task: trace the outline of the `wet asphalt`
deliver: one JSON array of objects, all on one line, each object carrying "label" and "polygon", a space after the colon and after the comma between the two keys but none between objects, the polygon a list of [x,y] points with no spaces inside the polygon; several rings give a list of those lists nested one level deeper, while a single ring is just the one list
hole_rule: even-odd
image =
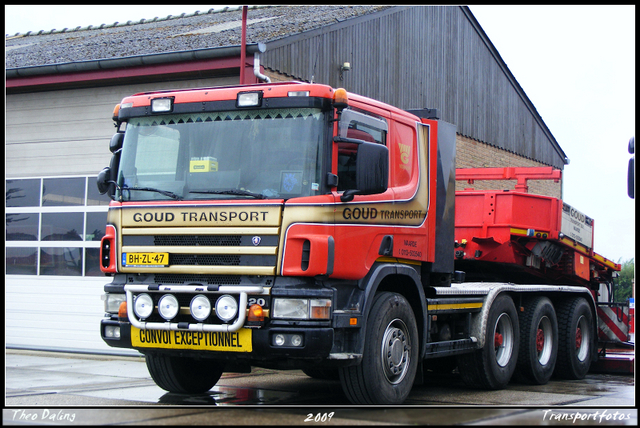
[{"label": "wet asphalt", "polygon": [[535,386],[513,383],[501,391],[483,391],[469,388],[455,375],[430,375],[424,385],[416,386],[402,407],[351,406],[342,392],[339,382],[310,378],[300,371],[277,371],[257,368],[247,374],[226,373],[214,388],[206,394],[194,395],[171,394],[157,387],[148,374],[143,357],[60,353],[7,349],[5,356],[6,379],[5,405],[3,409],[3,425],[310,425],[633,425],[638,426],[635,396],[635,378],[633,374],[590,374],[581,381],[552,380],[548,385]]}]

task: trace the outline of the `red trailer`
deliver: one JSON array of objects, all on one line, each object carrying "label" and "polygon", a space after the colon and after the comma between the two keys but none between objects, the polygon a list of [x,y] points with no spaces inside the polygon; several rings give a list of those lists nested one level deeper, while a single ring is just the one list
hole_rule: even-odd
[{"label": "red trailer", "polygon": [[612,285],[615,274],[622,266],[593,252],[594,220],[556,198],[528,193],[528,180],[561,180],[561,171],[549,167],[509,168],[482,168],[460,169],[456,170],[456,179],[472,185],[478,180],[518,180],[514,191],[464,189],[456,193],[456,267],[466,273],[467,280],[514,281],[525,283],[563,284],[590,288],[597,306],[599,350],[599,358],[592,369],[598,371],[632,373],[634,357],[630,334],[629,304],[613,303]]}]

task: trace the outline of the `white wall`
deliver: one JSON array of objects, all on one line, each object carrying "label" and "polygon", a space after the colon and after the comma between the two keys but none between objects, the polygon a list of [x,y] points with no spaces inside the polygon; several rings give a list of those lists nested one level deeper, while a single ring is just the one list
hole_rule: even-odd
[{"label": "white wall", "polygon": [[[145,91],[238,84],[237,76],[227,78],[192,80],[52,91],[6,95],[5,179],[85,175],[95,175],[110,162],[111,155],[108,146],[111,137],[116,131],[111,117],[115,106],[126,96]],[[100,337],[100,321],[104,315],[104,305],[100,298],[104,284],[111,282],[111,277],[83,277],[40,275],[5,275],[5,343],[7,347],[66,351],[137,354],[136,351],[108,347]],[[24,243],[13,241],[11,246],[37,246],[32,240]]]}]

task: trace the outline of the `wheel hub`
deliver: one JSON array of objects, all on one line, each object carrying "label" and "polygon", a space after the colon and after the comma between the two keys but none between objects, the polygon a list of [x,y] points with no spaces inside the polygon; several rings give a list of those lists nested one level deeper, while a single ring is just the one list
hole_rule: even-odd
[{"label": "wheel hub", "polygon": [[545,341],[544,331],[542,329],[538,329],[537,331],[536,338],[536,346],[537,352],[541,352],[543,350]]},{"label": "wheel hub", "polygon": [[382,362],[387,380],[392,383],[399,383],[404,377],[409,367],[410,354],[410,345],[407,333],[406,326],[401,320],[394,320],[388,325],[384,335],[382,346]]},{"label": "wheel hub", "polygon": [[578,327],[576,331],[575,342],[576,340],[576,348],[578,349],[581,347],[582,343],[582,333],[581,328]]}]

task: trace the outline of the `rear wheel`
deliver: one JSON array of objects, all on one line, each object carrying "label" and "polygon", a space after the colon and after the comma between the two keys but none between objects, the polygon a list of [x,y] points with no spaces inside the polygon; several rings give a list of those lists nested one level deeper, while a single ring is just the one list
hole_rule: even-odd
[{"label": "rear wheel", "polygon": [[469,354],[465,354],[458,357],[458,368],[462,378],[469,385],[481,388],[494,390],[504,388],[509,382],[515,370],[518,352],[519,334],[518,319],[515,306],[511,298],[505,294],[495,299],[489,311],[485,337],[485,344],[482,349]]},{"label": "rear wheel", "polygon": [[516,376],[518,380],[533,384],[546,384],[552,375],[555,367],[558,351],[558,325],[555,310],[550,300],[545,297],[540,297],[531,300],[525,304],[525,311],[520,314],[520,346],[519,350]]},{"label": "rear wheel", "polygon": [[583,379],[589,371],[592,357],[593,325],[593,314],[590,306],[585,298],[575,298],[567,301],[558,308],[559,342],[558,358],[554,375],[561,378],[570,379]]},{"label": "rear wheel", "polygon": [[340,368],[340,379],[344,392],[353,404],[401,404],[410,393],[416,375],[418,360],[418,335],[414,313],[406,299],[399,294],[384,292],[376,296],[368,318],[362,362],[356,366]]},{"label": "rear wheel", "polygon": [[203,393],[210,390],[217,382],[223,373],[222,366],[218,363],[212,360],[187,358],[183,357],[169,356],[165,354],[155,353],[148,353],[145,357],[147,366],[150,374],[155,383],[161,388],[169,392],[190,394]]}]

